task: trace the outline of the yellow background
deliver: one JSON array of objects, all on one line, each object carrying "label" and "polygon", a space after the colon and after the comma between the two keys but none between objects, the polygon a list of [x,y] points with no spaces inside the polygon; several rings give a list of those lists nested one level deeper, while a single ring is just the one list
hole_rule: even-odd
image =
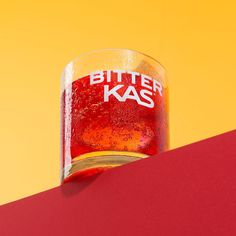
[{"label": "yellow background", "polygon": [[70,60],[82,53],[101,48],[126,48],[135,49],[150,55],[162,62],[167,69],[170,89],[170,111],[171,147],[173,148],[230,130],[235,128],[236,114],[235,110],[236,70],[236,18],[234,1],[226,1],[161,0],[131,1],[127,0],[113,1],[104,0],[96,1],[86,0],[48,1],[15,1],[1,1],[0,16],[0,162],[0,204],[8,202],[59,185],[59,150],[60,145],[59,102],[61,73],[65,64]]}]

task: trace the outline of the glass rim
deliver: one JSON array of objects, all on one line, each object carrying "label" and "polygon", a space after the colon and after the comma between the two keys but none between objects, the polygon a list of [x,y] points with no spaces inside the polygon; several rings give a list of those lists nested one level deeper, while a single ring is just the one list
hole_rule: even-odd
[{"label": "glass rim", "polygon": [[160,66],[163,71],[167,71],[166,70],[162,63],[154,58],[155,57],[149,56],[150,55],[144,53],[137,50],[126,48],[100,48],[102,49],[97,49],[89,51],[90,52],[85,52],[80,54],[76,57],[68,62],[65,67],[71,63],[77,61],[81,60],[82,58],[93,54],[109,51],[114,51],[112,52],[119,51],[124,51],[136,53],[141,55],[150,59],[155,63],[156,63]]}]

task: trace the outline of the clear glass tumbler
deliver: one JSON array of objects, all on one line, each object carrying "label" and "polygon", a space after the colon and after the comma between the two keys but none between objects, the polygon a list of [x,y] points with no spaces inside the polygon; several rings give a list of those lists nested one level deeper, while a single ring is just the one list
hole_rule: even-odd
[{"label": "clear glass tumbler", "polygon": [[61,105],[61,134],[62,182],[68,181],[76,176],[82,177],[95,174],[109,168],[117,166],[154,155],[164,151],[168,149],[169,142],[168,131],[168,94],[164,68],[154,59],[136,51],[125,49],[104,49],[82,55],[69,63],[65,68],[62,80]]}]

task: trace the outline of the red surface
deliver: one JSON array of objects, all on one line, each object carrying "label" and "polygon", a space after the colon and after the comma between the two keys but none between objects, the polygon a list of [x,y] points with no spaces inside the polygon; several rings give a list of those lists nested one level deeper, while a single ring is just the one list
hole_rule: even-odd
[{"label": "red surface", "polygon": [[151,158],[113,169],[80,183],[69,183],[65,185],[0,207],[0,236],[22,235],[26,236],[65,235],[87,235],[91,236],[96,235],[106,236],[131,235],[196,236],[223,236],[236,235],[236,130],[222,135],[161,154],[156,158]]}]

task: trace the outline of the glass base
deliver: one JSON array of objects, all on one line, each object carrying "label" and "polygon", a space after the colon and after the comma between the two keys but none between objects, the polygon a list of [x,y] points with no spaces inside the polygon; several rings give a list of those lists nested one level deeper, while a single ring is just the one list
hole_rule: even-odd
[{"label": "glass base", "polygon": [[82,155],[73,159],[71,166],[66,166],[63,170],[62,182],[67,182],[76,177],[84,177],[93,175],[101,172],[109,168],[115,167],[129,163],[138,160],[145,158],[147,155],[139,153],[131,152],[106,151],[103,151],[99,152],[94,152]]}]

